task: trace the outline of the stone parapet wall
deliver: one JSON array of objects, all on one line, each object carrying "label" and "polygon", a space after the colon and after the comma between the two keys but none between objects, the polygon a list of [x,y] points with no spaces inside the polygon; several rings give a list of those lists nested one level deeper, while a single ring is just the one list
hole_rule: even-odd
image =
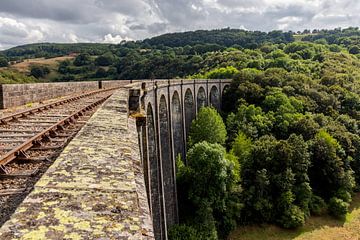
[{"label": "stone parapet wall", "polygon": [[6,84],[2,85],[2,93],[0,99],[2,99],[0,107],[5,108],[13,107],[23,105],[34,102],[42,101],[72,94],[86,91],[90,91],[99,89],[99,85],[97,81],[90,81],[86,82],[73,82],[51,83],[45,83],[23,84]]},{"label": "stone parapet wall", "polygon": [[144,178],[141,162],[137,130],[135,119],[128,116],[128,89],[122,88],[114,93],[92,117],[37,183],[32,191],[21,204],[11,218],[0,229],[0,239],[45,239],[49,240],[66,239],[132,239],[137,240],[144,239],[154,239],[153,228],[148,204]]},{"label": "stone parapet wall", "polygon": [[111,80],[107,81],[101,81],[101,88],[110,88],[121,87],[125,86],[131,82],[131,80]]}]

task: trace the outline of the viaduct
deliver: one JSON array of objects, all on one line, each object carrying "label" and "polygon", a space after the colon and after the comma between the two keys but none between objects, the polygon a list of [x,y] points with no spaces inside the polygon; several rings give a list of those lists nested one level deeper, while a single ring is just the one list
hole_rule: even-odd
[{"label": "viaduct", "polygon": [[156,239],[167,239],[166,233],[168,227],[178,222],[178,216],[176,182],[176,158],[180,155],[185,161],[186,144],[190,126],[192,121],[201,107],[210,105],[220,110],[222,96],[224,91],[230,82],[227,80],[169,80],[165,81],[144,82],[140,88],[133,87],[130,91],[129,107],[130,113],[141,113],[137,117],[137,123],[141,156],[141,161],[143,166],[145,183]]},{"label": "viaduct", "polygon": [[[191,123],[202,106],[212,106],[220,110],[223,96],[231,80],[175,80],[164,80],[112,81],[90,85],[86,83],[86,90],[93,87],[122,87],[108,99],[64,150],[60,156],[39,181],[8,222],[4,224],[0,230],[0,238],[5,236],[9,239],[28,239],[20,237],[39,235],[39,231],[50,239],[55,230],[61,229],[64,238],[77,234],[84,237],[97,236],[89,239],[167,239],[167,229],[178,222],[178,210],[176,182],[176,159],[179,155],[186,162],[186,143]],[[100,196],[106,209],[115,206],[122,215],[115,227],[113,212],[91,208]],[[73,210],[69,210],[68,204],[77,205],[79,201],[84,203]],[[98,215],[98,211],[103,211],[101,221],[96,220]],[[2,104],[15,101],[3,97]],[[56,205],[56,212],[49,208],[50,203]],[[79,228],[79,226],[91,226],[91,228]],[[25,219],[40,219],[41,221],[27,220]],[[65,219],[57,217],[69,216]],[[97,176],[95,180],[92,176]],[[123,205],[119,206],[120,201]]]}]

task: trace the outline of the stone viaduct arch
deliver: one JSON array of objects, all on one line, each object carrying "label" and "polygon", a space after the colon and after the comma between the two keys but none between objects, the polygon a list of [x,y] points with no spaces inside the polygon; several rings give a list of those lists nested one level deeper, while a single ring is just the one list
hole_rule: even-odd
[{"label": "stone viaduct arch", "polygon": [[186,143],[191,122],[195,117],[201,107],[210,105],[220,110],[221,106],[221,100],[224,88],[230,84],[230,80],[157,80],[155,81],[146,81],[129,85],[130,90],[129,101],[130,112],[140,112],[137,117],[139,140],[149,205],[153,220],[155,239],[167,239],[167,229],[172,225],[178,222],[178,211],[176,181],[176,157],[180,155],[185,162]]}]

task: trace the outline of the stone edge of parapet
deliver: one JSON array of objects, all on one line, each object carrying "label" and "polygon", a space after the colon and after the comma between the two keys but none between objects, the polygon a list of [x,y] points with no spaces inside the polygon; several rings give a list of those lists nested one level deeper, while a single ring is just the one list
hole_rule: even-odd
[{"label": "stone edge of parapet", "polygon": [[[154,239],[152,223],[148,204],[147,203],[147,199],[144,180],[143,177],[142,168],[140,164],[140,155],[137,137],[136,126],[135,119],[131,118],[127,111],[127,124],[126,122],[128,133],[135,139],[132,139],[134,143],[133,156],[133,169],[135,177],[137,200],[139,217],[141,220],[142,225],[141,226],[141,233],[142,239]],[[6,222],[1,229],[0,234],[4,234],[12,228]],[[106,107],[108,103],[113,102],[112,96],[100,107]],[[127,91],[132,86],[127,86],[120,89],[116,91]],[[76,136],[80,135],[83,130],[82,128]],[[128,92],[123,96],[128,98]],[[120,93],[115,92],[115,96]],[[10,217],[9,223],[12,219]],[[95,114],[92,116],[96,116],[96,112]],[[126,98],[126,103],[128,100]]]}]

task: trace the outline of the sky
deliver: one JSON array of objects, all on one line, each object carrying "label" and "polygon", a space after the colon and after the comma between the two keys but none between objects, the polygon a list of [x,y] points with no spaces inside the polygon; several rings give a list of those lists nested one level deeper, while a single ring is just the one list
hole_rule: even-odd
[{"label": "sky", "polygon": [[118,43],[124,40],[140,40],[165,33],[203,29],[236,28],[265,31],[278,30],[290,30],[295,31],[307,29],[332,29],[338,27],[360,26],[360,0],[354,0],[204,0],[0,0],[0,49],[5,49],[19,45],[40,42],[66,42],[70,43],[85,42]]}]

